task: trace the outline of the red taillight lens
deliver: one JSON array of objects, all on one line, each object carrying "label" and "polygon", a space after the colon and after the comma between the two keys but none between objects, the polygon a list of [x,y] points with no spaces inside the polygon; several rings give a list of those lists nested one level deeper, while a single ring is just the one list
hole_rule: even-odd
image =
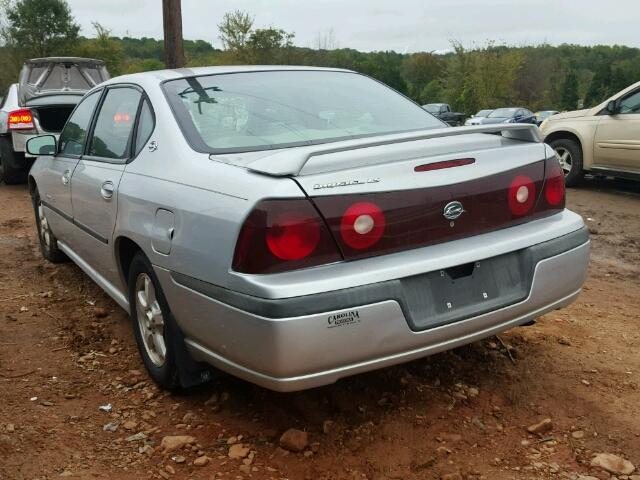
[{"label": "red taillight lens", "polygon": [[544,192],[546,201],[550,207],[564,208],[565,194],[565,189],[564,174],[560,165],[556,158],[553,157],[546,160],[545,169],[545,181]]},{"label": "red taillight lens", "polygon": [[300,260],[310,255],[316,248],[320,239],[320,222],[318,218],[314,218],[297,211],[287,211],[276,214],[266,231],[266,242],[271,253],[280,259],[285,260]]},{"label": "red taillight lens", "polygon": [[508,193],[508,198],[509,208],[512,214],[516,217],[520,217],[525,215],[530,212],[534,205],[536,200],[536,188],[534,182],[530,177],[523,175],[519,175],[514,178],[510,185]]},{"label": "red taillight lens", "polygon": [[21,109],[10,112],[8,118],[8,126],[9,130],[21,130],[34,129],[33,116],[29,109]]},{"label": "red taillight lens", "polygon": [[293,200],[265,200],[256,205],[245,221],[239,235],[233,261],[233,270],[244,273],[273,273],[330,263],[342,260],[337,248],[322,219],[310,201],[305,199],[295,199]]},{"label": "red taillight lens", "polygon": [[342,239],[348,246],[357,250],[365,249],[375,244],[382,237],[385,227],[385,216],[381,209],[373,203],[369,202],[359,202],[350,206],[345,212],[341,221],[340,231]]}]

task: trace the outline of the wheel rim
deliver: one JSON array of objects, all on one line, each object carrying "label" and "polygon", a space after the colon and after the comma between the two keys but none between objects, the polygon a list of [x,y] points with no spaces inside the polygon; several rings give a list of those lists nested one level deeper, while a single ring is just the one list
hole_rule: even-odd
[{"label": "wheel rim", "polygon": [[37,210],[39,227],[40,236],[44,245],[47,249],[51,248],[52,239],[52,235],[48,221],[46,217],[42,203],[38,200],[38,206]]},{"label": "wheel rim", "polygon": [[569,150],[563,147],[557,147],[555,150],[557,154],[560,165],[565,175],[565,176],[569,174],[572,168],[572,156]]},{"label": "wheel rim", "polygon": [[164,337],[164,319],[156,295],[155,289],[151,279],[146,273],[142,273],[137,276],[135,287],[136,311],[138,324],[143,342],[147,355],[153,364],[157,367],[162,367],[166,359],[166,345]]}]

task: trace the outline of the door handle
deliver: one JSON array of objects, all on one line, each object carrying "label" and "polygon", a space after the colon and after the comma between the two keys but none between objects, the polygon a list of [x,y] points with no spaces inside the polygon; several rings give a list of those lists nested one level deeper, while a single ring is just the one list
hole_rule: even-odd
[{"label": "door handle", "polygon": [[109,181],[105,181],[101,186],[100,193],[102,197],[106,200],[110,200],[113,196],[114,192],[114,186],[113,182]]},{"label": "door handle", "polygon": [[70,179],[70,170],[65,170],[63,174],[62,175],[61,180],[64,185],[66,185],[69,183]]}]

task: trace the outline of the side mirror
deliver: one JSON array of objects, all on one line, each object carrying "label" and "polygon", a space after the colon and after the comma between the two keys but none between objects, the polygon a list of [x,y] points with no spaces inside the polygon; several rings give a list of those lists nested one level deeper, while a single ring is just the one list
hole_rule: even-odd
[{"label": "side mirror", "polygon": [[42,155],[54,155],[57,150],[57,142],[55,136],[51,135],[44,135],[30,138],[26,144],[26,148],[27,152],[31,155],[37,156]]},{"label": "side mirror", "polygon": [[619,113],[620,111],[620,105],[618,101],[614,100],[608,102],[606,107],[605,109],[609,115],[615,115]]}]

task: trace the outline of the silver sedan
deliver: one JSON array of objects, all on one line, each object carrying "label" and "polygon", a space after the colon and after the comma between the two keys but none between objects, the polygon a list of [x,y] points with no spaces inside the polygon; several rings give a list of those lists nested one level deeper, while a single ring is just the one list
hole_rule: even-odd
[{"label": "silver sedan", "polygon": [[371,78],[345,70],[293,67],[214,67],[142,73],[115,78],[89,91],[72,114],[59,139],[48,135],[29,140],[28,151],[39,156],[28,176],[43,256],[53,262],[72,259],[130,315],[141,356],[151,377],[164,388],[194,385],[222,370],[271,389],[289,391],[329,384],[346,376],[415,359],[491,336],[573,302],[580,292],[588,264],[590,239],[580,216],[566,209],[563,175],[553,150],[541,142],[534,125],[493,125],[451,129],[412,102]]}]

